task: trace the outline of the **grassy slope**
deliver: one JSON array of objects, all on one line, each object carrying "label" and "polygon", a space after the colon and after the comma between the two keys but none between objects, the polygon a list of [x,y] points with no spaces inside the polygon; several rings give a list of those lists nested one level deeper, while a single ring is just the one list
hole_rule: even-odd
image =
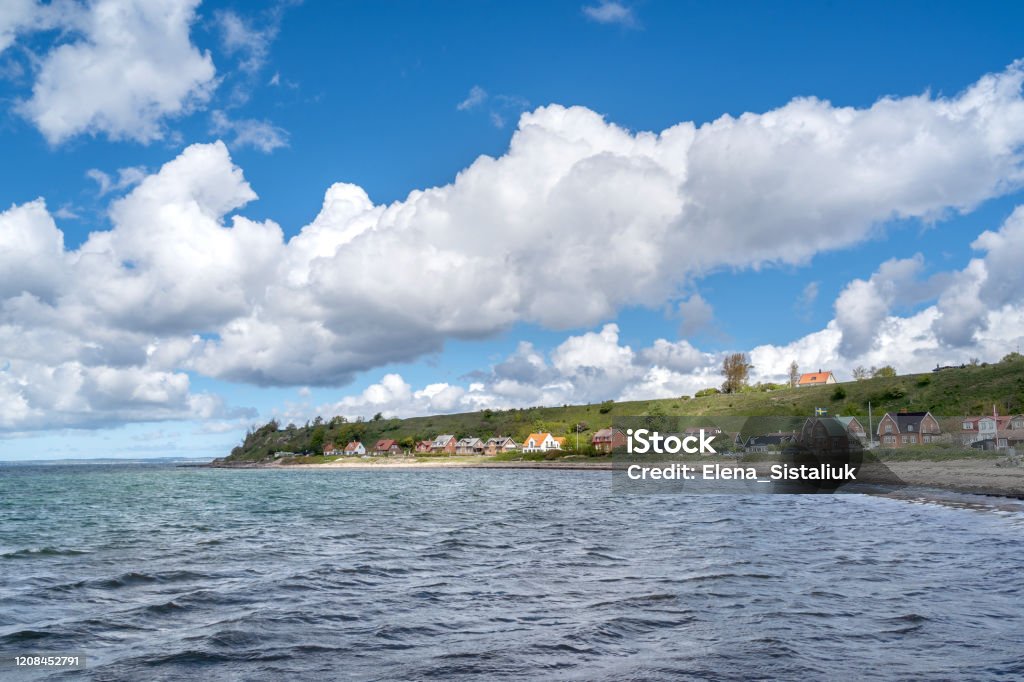
[{"label": "grassy slope", "polygon": [[[674,416],[709,416],[812,415],[815,407],[827,407],[831,415],[866,416],[869,400],[875,415],[904,408],[913,411],[931,410],[932,414],[950,416],[989,414],[995,402],[1001,413],[1024,411],[1024,360],[930,373],[839,384],[845,396],[838,398],[836,386],[716,395],[689,399],[681,398],[615,403],[610,412],[602,413],[600,404],[533,408],[339,424],[324,424],[322,433],[324,441],[342,444],[355,437],[370,445],[379,438],[406,439],[427,439],[443,433],[480,436],[511,435],[521,442],[531,432],[545,431],[567,436],[567,445],[571,447],[576,439],[569,431],[574,423],[583,422],[590,428],[579,436],[581,444],[588,441],[594,431],[610,424],[616,416],[641,416],[655,414]],[[249,435],[244,444],[233,451],[231,460],[257,460],[279,450],[298,452],[311,448],[314,429],[301,427],[286,432],[264,427]]]}]

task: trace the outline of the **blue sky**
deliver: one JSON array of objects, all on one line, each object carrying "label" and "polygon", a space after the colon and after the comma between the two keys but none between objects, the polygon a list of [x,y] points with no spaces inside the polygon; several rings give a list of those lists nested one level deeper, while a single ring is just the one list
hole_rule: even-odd
[{"label": "blue sky", "polygon": [[[0,421],[0,459],[32,458],[41,452],[88,456],[144,454],[221,454],[252,424],[276,416],[300,421],[322,411],[398,414],[683,393],[714,383],[720,352],[770,347],[754,355],[760,379],[776,379],[791,355],[805,366],[828,361],[845,376],[857,364],[891,362],[910,371],[940,361],[1007,352],[1019,344],[1017,308],[994,293],[1000,263],[970,245],[987,230],[1006,248],[1020,248],[1013,210],[1021,202],[1020,91],[992,105],[998,117],[971,124],[1006,132],[999,155],[957,158],[955,130],[917,120],[916,96],[938,110],[990,74],[1005,74],[1024,53],[1019,33],[1024,8],[1014,3],[699,3],[695,2],[253,3],[165,1],[183,65],[151,77],[168,88],[100,80],[94,89],[65,98],[57,56],[63,46],[81,46],[125,71],[151,58],[145,48],[172,31],[132,22],[142,47],[111,46],[90,26],[101,10],[136,11],[129,0],[52,5],[23,2],[0,11],[0,209],[20,207],[42,196],[76,270],[91,233],[128,230],[111,216],[112,206],[195,144],[225,143],[227,158],[209,162],[238,168],[259,199],[234,202],[216,221],[229,226],[233,215],[278,224],[283,245],[315,220],[333,182],[358,184],[377,207],[405,201],[411,191],[449,185],[480,156],[506,156],[521,114],[552,105],[583,107],[629,133],[664,130],[685,121],[701,126],[727,116],[782,111],[796,98],[818,98],[830,109],[868,110],[883,97],[903,104],[856,134],[873,135],[884,123],[896,144],[927,131],[937,139],[934,162],[926,155],[855,202],[874,206],[841,230],[835,226],[848,215],[808,199],[802,221],[821,236],[837,230],[837,242],[736,262],[715,251],[725,248],[716,227],[671,243],[688,265],[655,273],[668,287],[632,285],[642,274],[624,274],[622,297],[609,285],[608,304],[593,314],[569,314],[581,301],[570,292],[483,324],[466,323],[465,306],[487,305],[470,297],[439,308],[443,322],[395,321],[406,297],[421,293],[396,284],[393,300],[376,301],[376,289],[348,289],[343,253],[316,299],[325,309],[323,320],[299,319],[283,334],[311,335],[301,324],[337,325],[336,312],[372,340],[328,337],[314,353],[345,359],[302,370],[304,348],[267,350],[276,364],[247,367],[194,349],[159,366],[140,359],[143,347],[186,341],[192,334],[218,345],[234,317],[189,316],[193,306],[148,327],[133,326],[127,307],[99,315],[108,335],[66,321],[109,298],[76,299],[59,288],[0,287],[0,297],[33,296],[53,314],[27,313],[8,302],[0,348],[8,390],[23,406]],[[50,362],[21,356],[17,341],[29,332],[81,341],[89,351]],[[70,408],[31,387],[60,368],[83,376],[82,400]],[[758,195],[798,189],[725,176],[717,197]],[[740,226],[727,208],[701,224],[726,225],[758,246],[761,209]],[[961,196],[922,200],[923,186],[960,186],[958,173],[991,179]],[[465,241],[510,229],[480,208],[461,229]],[[144,225],[151,203],[133,208],[132,243],[176,232],[162,223]],[[954,319],[955,292],[976,289],[972,319]],[[123,247],[114,260],[125,278],[149,267]],[[594,242],[625,231],[630,209],[615,205],[609,234],[594,230]],[[586,224],[562,240],[555,221],[543,248],[588,238]],[[560,279],[586,278],[586,262],[566,258]],[[250,334],[239,348],[258,357],[267,341]],[[653,350],[660,338],[687,356],[668,360]],[[73,124],[75,96],[97,114]],[[503,361],[538,356],[530,373]],[[929,168],[944,159],[952,170],[930,179]],[[812,335],[838,328],[831,347]],[[906,194],[890,197],[886,187],[906,182]],[[881,311],[854,298],[868,290]],[[888,259],[901,259],[897,274],[881,268]],[[44,277],[61,278],[61,265],[53,262]],[[629,240],[608,243],[608,249],[632,250]],[[672,376],[655,380],[649,372],[659,366]],[[196,394],[218,404],[195,408]],[[360,296],[377,302],[364,316]],[[72,289],[90,288],[86,274]],[[550,309],[565,305],[564,319]]]}]

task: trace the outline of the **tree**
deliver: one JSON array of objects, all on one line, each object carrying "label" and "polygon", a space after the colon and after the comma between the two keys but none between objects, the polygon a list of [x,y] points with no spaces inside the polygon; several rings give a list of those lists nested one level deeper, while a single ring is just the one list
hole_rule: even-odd
[{"label": "tree", "polygon": [[893,377],[897,376],[896,369],[889,365],[877,368],[873,367],[870,374],[875,378],[884,377]]},{"label": "tree", "polygon": [[869,374],[868,370],[864,366],[859,365],[852,370],[852,374],[853,378],[857,381],[861,381],[867,379]]},{"label": "tree", "polygon": [[796,387],[798,383],[799,379],[799,366],[795,360],[790,363],[789,369],[789,381],[790,387]]},{"label": "tree", "polygon": [[381,412],[378,412],[373,416],[372,421],[374,422],[378,422],[382,420],[383,416]]},{"label": "tree", "polygon": [[1018,361],[1024,360],[1024,355],[1018,352],[1011,352],[1002,358],[1000,362],[1003,363],[1020,362]]},{"label": "tree", "polygon": [[724,359],[721,372],[725,379],[722,385],[722,391],[726,393],[735,393],[740,391],[747,383],[750,371],[753,367],[749,362],[747,356],[743,353],[734,353],[729,355]]},{"label": "tree", "polygon": [[309,444],[309,449],[315,452],[321,453],[326,433],[325,426],[319,425],[314,428]]}]

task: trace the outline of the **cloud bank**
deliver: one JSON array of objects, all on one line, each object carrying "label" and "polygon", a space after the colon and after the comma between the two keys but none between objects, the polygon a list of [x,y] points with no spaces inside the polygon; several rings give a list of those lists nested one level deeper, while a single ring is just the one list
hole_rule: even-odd
[{"label": "cloud bank", "polygon": [[[375,205],[361,187],[343,182],[329,187],[317,218],[288,241],[273,221],[251,221],[237,212],[257,197],[222,143],[191,146],[110,205],[111,230],[96,232],[77,250],[65,249],[62,234],[40,199],[0,213],[0,398],[6,402],[3,428],[31,428],[65,399],[64,423],[87,425],[124,415],[90,377],[117,376],[115,395],[137,395],[155,406],[149,413],[204,414],[184,380],[191,374],[259,385],[342,385],[363,371],[437,351],[447,339],[486,338],[522,322],[562,330],[599,326],[624,306],[680,304],[691,321],[711,316],[704,301],[682,296],[699,277],[720,269],[806,263],[816,254],[869,240],[892,218],[938,219],[1019,188],[1024,180],[1024,63],[1017,62],[1002,73],[987,75],[955,97],[884,98],[862,110],[804,97],[769,112],[722,118],[700,126],[686,121],[658,133],[626,131],[583,107],[546,106],[524,114],[504,156],[479,158],[447,185],[419,190],[390,205]],[[783,370],[793,358],[869,358],[909,334],[936,349],[986,343],[992,329],[1009,330],[1018,312],[1008,282],[1022,241],[1019,213],[973,243],[981,254],[931,306],[912,318],[892,318],[900,284],[918,276],[913,261],[888,263],[871,279],[849,285],[830,327],[786,347],[753,349],[755,366]],[[550,358],[516,357],[479,387],[423,388],[434,409],[480,399],[476,393],[558,403],[600,397],[647,396],[693,388],[713,363],[685,341],[665,341],[637,351],[619,345],[614,325],[568,339]],[[65,366],[83,373],[48,397],[34,391]],[[533,367],[545,392],[538,394],[511,371]],[[390,380],[384,391],[401,393],[399,382]]]}]

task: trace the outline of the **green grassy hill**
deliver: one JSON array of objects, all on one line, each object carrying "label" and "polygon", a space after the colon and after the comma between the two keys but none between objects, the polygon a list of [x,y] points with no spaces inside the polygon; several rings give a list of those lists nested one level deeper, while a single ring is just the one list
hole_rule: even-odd
[{"label": "green grassy hill", "polygon": [[575,444],[574,424],[581,423],[586,427],[580,435],[580,444],[588,443],[593,432],[611,424],[614,418],[629,416],[812,416],[816,407],[827,407],[830,415],[866,416],[869,402],[875,415],[902,409],[910,411],[928,410],[937,416],[988,415],[996,404],[1001,414],[1024,411],[1024,357],[1009,357],[1002,362],[898,377],[875,378],[829,386],[713,395],[699,398],[682,397],[655,400],[501,410],[424,417],[348,422],[338,417],[299,427],[280,428],[276,421],[251,431],[230,456],[227,461],[254,461],[272,457],[275,452],[321,452],[324,443],[344,444],[359,439],[370,447],[379,438],[391,438],[408,447],[417,441],[448,433],[461,437],[471,435],[486,438],[496,435],[510,435],[520,442],[531,432],[547,432],[566,436],[569,449]]}]

